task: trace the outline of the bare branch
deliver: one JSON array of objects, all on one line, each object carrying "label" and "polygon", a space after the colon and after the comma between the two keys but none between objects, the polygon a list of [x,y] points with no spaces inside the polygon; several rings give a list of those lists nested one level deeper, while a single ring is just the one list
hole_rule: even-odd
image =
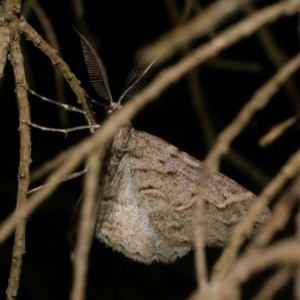
[{"label": "bare branch", "polygon": [[[23,58],[19,42],[20,42],[20,37],[18,33],[16,33],[10,45],[11,63],[13,68],[16,84],[16,91],[19,109],[19,119],[20,141],[20,156],[18,180],[18,189],[16,209],[15,214],[18,214],[22,206],[26,203],[27,197],[27,193],[30,181],[29,167],[31,160],[31,150],[30,129],[21,121],[25,119],[30,121],[30,113],[26,90],[20,87],[19,84],[26,84],[25,73],[23,63]],[[18,293],[19,284],[22,262],[22,257],[25,252],[25,237],[26,215],[24,215],[19,220],[16,226],[14,245],[12,257],[12,262],[8,286],[6,291],[7,299],[15,299]],[[15,32],[17,32],[17,27],[16,25]]]}]

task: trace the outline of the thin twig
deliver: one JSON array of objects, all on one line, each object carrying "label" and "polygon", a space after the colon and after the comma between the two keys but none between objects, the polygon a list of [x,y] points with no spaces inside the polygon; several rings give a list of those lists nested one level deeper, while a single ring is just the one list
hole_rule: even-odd
[{"label": "thin twig", "polygon": [[[87,169],[85,169],[82,171],[76,172],[69,175],[64,176],[60,181],[59,179],[59,182],[63,182],[68,181],[70,180],[81,176],[87,172]],[[27,194],[30,194],[35,192],[46,186],[44,185],[42,185],[33,189],[29,190]]]},{"label": "thin twig", "polygon": [[100,127],[100,125],[96,125],[90,126],[89,125],[73,127],[64,129],[57,128],[53,128],[41,126],[31,122],[27,122],[24,120],[23,119],[23,123],[25,123],[30,126],[37,128],[41,130],[47,131],[58,132],[62,133],[67,134],[71,132],[80,130],[91,129],[91,127],[94,129],[96,129]]},{"label": "thin twig", "polygon": [[288,267],[282,267],[270,278],[264,283],[258,294],[253,297],[252,300],[269,300],[273,299],[277,292],[285,286],[291,278],[292,274],[292,268]]},{"label": "thin twig", "polygon": [[[20,157],[18,179],[18,188],[16,209],[15,213],[18,214],[22,206],[26,203],[27,197],[27,193],[30,181],[30,176],[29,167],[31,160],[31,148],[30,129],[21,121],[25,119],[30,121],[30,112],[28,99],[26,90],[20,87],[19,84],[26,84],[25,71],[24,72],[23,58],[20,46],[20,37],[17,31],[17,25],[15,30],[16,34],[13,39],[10,45],[11,62],[14,72],[16,84],[16,91],[19,110],[20,149]],[[7,299],[15,299],[18,293],[19,284],[22,262],[22,258],[25,251],[25,237],[26,215],[23,215],[18,222],[16,227],[14,244],[12,256],[12,262],[8,286],[6,291]]]},{"label": "thin twig", "polygon": [[65,110],[73,112],[77,112],[82,114],[86,114],[86,112],[85,111],[78,108],[77,107],[62,103],[59,102],[43,96],[34,91],[27,87],[22,85],[19,85],[28,91],[30,93],[38,97],[44,101],[51,103],[64,108]]}]

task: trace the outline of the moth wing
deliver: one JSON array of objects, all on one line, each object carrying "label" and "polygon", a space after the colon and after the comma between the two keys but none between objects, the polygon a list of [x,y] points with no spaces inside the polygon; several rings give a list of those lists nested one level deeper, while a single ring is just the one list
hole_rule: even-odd
[{"label": "moth wing", "polygon": [[[147,208],[154,227],[163,240],[168,244],[181,245],[186,244],[192,246],[194,237],[194,207],[197,188],[200,181],[199,172],[203,164],[186,153],[158,138],[144,132],[136,131],[133,140],[134,144],[132,148],[136,154],[132,159],[132,168],[139,178],[140,182],[140,191]],[[204,224],[204,239],[207,246],[224,246],[230,237],[230,229],[243,218],[257,197],[252,193],[221,173],[216,173],[207,183],[205,192],[203,212]],[[269,209],[265,209],[255,223],[255,229],[265,222],[270,214]]]},{"label": "moth wing", "polygon": [[[138,148],[132,149],[130,141],[135,139],[135,131],[132,130],[134,136],[130,138],[126,148],[122,148],[123,142],[119,142],[120,148],[113,143],[106,160],[102,172],[99,200],[100,205],[95,234],[96,238],[101,240],[114,249],[121,252],[126,256],[142,262],[149,263],[155,260],[158,261],[170,262],[187,253],[191,248],[191,244],[186,242],[182,243],[173,242],[173,240],[167,242],[154,225],[148,209],[143,190],[144,184],[140,169],[136,162],[140,151]],[[128,134],[120,133],[115,136],[114,141],[124,138]],[[141,161],[142,168],[146,167]]]}]

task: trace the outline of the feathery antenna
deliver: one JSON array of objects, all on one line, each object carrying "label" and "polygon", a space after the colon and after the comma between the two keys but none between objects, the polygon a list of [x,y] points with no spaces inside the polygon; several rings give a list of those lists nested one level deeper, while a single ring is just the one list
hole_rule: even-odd
[{"label": "feathery antenna", "polygon": [[85,61],[90,78],[93,86],[98,95],[111,103],[113,102],[109,86],[108,78],[107,77],[106,70],[102,61],[88,41],[77,31],[75,27],[73,27],[77,34],[79,35],[83,51]]},{"label": "feathery antenna", "polygon": [[[103,63],[100,58],[95,51],[88,41],[73,27],[77,34],[79,35],[81,43],[83,49],[84,57],[93,87],[100,97],[104,98],[112,104],[113,103],[113,99],[110,91],[109,84],[105,68]],[[151,73],[153,65],[161,55],[161,54],[156,58],[149,64],[139,63],[130,73],[127,78],[123,89],[121,95],[116,103],[121,104],[121,101],[128,99],[141,90],[147,84],[147,80]]]},{"label": "feathery antenna", "polygon": [[135,67],[132,70],[129,74],[125,82],[125,84],[123,88],[122,93],[117,102],[119,103],[123,100],[129,99],[131,97],[135,94],[142,90],[145,85],[147,84],[147,80],[151,74],[152,69],[151,68],[153,65],[155,61],[153,61],[150,65],[146,65],[142,63],[140,63]]}]

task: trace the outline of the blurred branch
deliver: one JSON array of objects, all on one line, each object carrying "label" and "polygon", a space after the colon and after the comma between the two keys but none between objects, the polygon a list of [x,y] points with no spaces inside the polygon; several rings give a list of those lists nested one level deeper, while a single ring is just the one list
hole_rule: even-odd
[{"label": "blurred branch", "polygon": [[205,65],[209,67],[223,69],[231,71],[240,72],[254,73],[258,73],[262,70],[262,66],[259,64],[255,62],[249,61],[244,61],[231,59],[219,58],[215,58],[211,60],[210,60],[205,63]]},{"label": "blurred branch", "polygon": [[[298,263],[295,267],[294,286],[294,292],[295,300],[300,300],[300,263]],[[300,198],[298,195],[298,210],[295,218],[296,232],[296,237],[298,241],[299,245],[300,243]],[[298,184],[298,188],[299,190],[299,186]]]},{"label": "blurred branch", "polygon": [[270,131],[259,140],[259,144],[261,147],[265,147],[271,144],[272,143],[282,135],[283,135],[285,131],[299,122],[300,118],[300,112],[293,117],[286,120],[272,127]]},{"label": "blurred branch", "polygon": [[240,170],[242,171],[250,178],[260,186],[264,187],[264,186],[272,179],[268,176],[255,165],[254,165],[250,159],[248,160],[239,153],[233,149],[229,149],[229,151],[224,158],[228,161],[229,161],[236,167]]},{"label": "blurred branch", "polygon": [[[271,61],[277,70],[285,63],[288,61],[288,57],[281,48],[279,44],[277,43],[275,38],[272,33],[267,26],[263,26],[257,31],[257,35],[262,45],[264,50]],[[300,110],[300,93],[297,84],[293,78],[289,78],[285,83],[283,87],[291,102],[295,110],[298,111]],[[249,3],[244,8],[249,15],[255,11],[254,7]]]},{"label": "blurred branch", "polygon": [[163,57],[166,58],[172,55],[176,49],[178,49],[184,45],[205,34],[209,33],[214,30],[214,29],[220,21],[228,16],[233,12],[240,8],[251,0],[223,0],[214,3],[200,13],[186,24],[175,29],[165,34],[156,42],[150,46],[142,50],[138,53],[139,57],[144,59],[150,62],[167,48],[169,49],[164,53]]},{"label": "blurred branch", "polygon": [[[226,153],[232,140],[236,137],[251,119],[254,114],[266,106],[270,99],[278,90],[285,80],[294,72],[299,68],[300,64],[300,54],[299,54],[282,67],[270,80],[255,93],[253,97],[244,107],[234,120],[219,136],[216,144],[205,160],[205,166],[202,176],[203,179],[200,185],[199,195],[203,197],[206,180],[217,170],[220,158]],[[258,199],[253,205],[251,209],[243,220],[233,228],[231,239],[228,246],[224,251],[218,263],[215,267],[214,276],[218,276],[224,273],[235,258],[239,249],[247,234],[252,227],[253,223],[273,195],[280,190],[286,180],[293,177],[297,171],[299,166],[298,161],[300,156],[300,152],[294,155],[286,166],[277,176],[264,190]]]},{"label": "blurred branch", "polygon": [[[57,51],[60,56],[61,52],[60,47],[54,30],[53,29],[52,24],[50,20],[42,7],[37,0],[27,0],[31,8],[35,14],[41,25],[43,29],[47,39],[51,47],[57,50]],[[64,90],[63,78],[61,73],[58,69],[54,67],[54,74],[55,82],[57,97],[57,101],[61,103],[65,103]],[[59,114],[61,122],[63,126],[67,126],[68,122],[68,117],[67,112],[63,109],[59,107]]]},{"label": "blurred branch", "polygon": [[[290,189],[287,189],[277,202],[274,207],[271,218],[268,223],[264,226],[254,238],[251,242],[246,251],[252,251],[252,249],[265,246],[269,243],[274,236],[276,232],[283,229],[290,217],[292,212],[292,208],[296,205],[300,198],[300,192],[299,188],[300,182],[300,176],[298,176],[291,185]],[[300,169],[300,150],[289,162],[289,166],[284,167],[285,170],[290,169],[288,179],[292,176],[297,174]],[[283,182],[278,185],[281,186],[287,181],[283,177]],[[282,173],[281,177],[285,176]],[[279,178],[280,176],[275,177]]]},{"label": "blurred branch", "polygon": [[87,161],[87,172],[85,178],[85,191],[83,199],[83,203],[81,209],[76,249],[73,255],[73,260],[74,274],[73,285],[70,300],[80,300],[85,299],[84,295],[85,291],[88,267],[88,255],[91,243],[94,236],[94,227],[97,221],[93,217],[100,175],[101,163],[105,154],[103,145],[100,149],[94,149],[89,155]]},{"label": "blurred branch", "polygon": [[260,290],[256,296],[251,299],[254,300],[271,300],[275,296],[277,292],[285,286],[291,278],[292,274],[292,268],[290,267],[282,267],[270,278],[265,282]]},{"label": "blurred branch", "polygon": [[85,20],[85,16],[84,5],[82,0],[70,0],[72,10],[74,15],[76,27],[83,35],[92,45],[94,49],[98,52],[100,45],[99,41],[91,32]]}]

